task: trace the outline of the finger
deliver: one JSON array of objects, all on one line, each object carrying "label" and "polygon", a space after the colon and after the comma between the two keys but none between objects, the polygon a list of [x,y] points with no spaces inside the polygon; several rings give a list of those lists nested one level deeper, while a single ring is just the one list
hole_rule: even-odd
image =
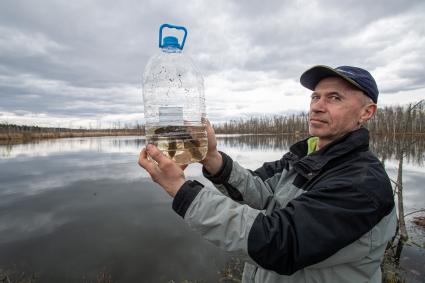
[{"label": "finger", "polygon": [[206,126],[208,129],[208,127],[212,127],[210,121],[206,118],[201,118],[202,124],[203,122]]},{"label": "finger", "polygon": [[151,163],[148,159],[146,150],[147,149],[143,148],[139,155],[139,159],[138,162],[139,166],[140,166],[146,169],[147,166],[148,168],[150,163]]},{"label": "finger", "polygon": [[209,138],[210,137],[215,136],[215,132],[213,127],[212,126],[210,122],[207,118],[201,118],[201,120],[205,126],[205,129],[207,133],[207,137]]},{"label": "finger", "polygon": [[141,152],[139,156],[139,159],[138,164],[146,170],[151,175],[155,173],[157,169],[155,164],[148,159],[147,154],[146,148],[144,148]]},{"label": "finger", "polygon": [[205,122],[207,134],[209,136],[215,135],[214,129],[213,128],[209,120],[207,119],[205,119],[206,123]]},{"label": "finger", "polygon": [[214,150],[216,147],[216,143],[217,145],[216,139],[215,132],[209,121],[209,120],[206,119],[207,122],[206,127],[207,136],[208,142],[208,149],[210,150]]},{"label": "finger", "polygon": [[157,162],[159,166],[163,165],[165,163],[170,162],[170,160],[162,154],[162,153],[156,146],[152,144],[148,144],[146,147],[146,150],[149,155],[153,160]]}]

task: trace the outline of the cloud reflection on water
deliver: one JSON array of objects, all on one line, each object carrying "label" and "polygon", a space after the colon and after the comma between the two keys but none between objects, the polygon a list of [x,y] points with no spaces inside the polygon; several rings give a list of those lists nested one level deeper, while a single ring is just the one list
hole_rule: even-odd
[{"label": "cloud reflection on water", "polygon": [[[79,278],[83,275],[92,276],[106,267],[116,281],[133,282],[139,278],[152,282],[159,282],[191,280],[217,281],[217,271],[222,268],[228,256],[200,238],[197,234],[193,233],[171,209],[171,198],[149,179],[147,173],[137,165],[138,154],[145,142],[141,137],[107,137],[48,140],[27,144],[0,146],[0,267],[16,264],[26,271],[39,273],[45,282],[63,281],[65,276]],[[254,169],[261,166],[263,162],[279,159],[295,140],[279,138],[272,136],[235,136],[218,138],[219,148],[247,168]],[[413,160],[404,166],[405,200],[406,211],[421,208],[425,169]],[[202,177],[200,164],[192,164],[185,171],[187,178],[195,178],[210,187],[210,183]],[[385,164],[390,177],[396,178],[397,162],[389,156]],[[424,236],[409,224],[409,232]]]}]

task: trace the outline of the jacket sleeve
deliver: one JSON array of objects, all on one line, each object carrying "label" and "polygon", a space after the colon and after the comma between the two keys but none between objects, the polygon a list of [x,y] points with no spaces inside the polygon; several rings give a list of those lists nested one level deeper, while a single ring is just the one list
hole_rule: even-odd
[{"label": "jacket sleeve", "polygon": [[[383,183],[370,176],[365,176],[363,184],[357,184],[342,182],[337,178],[326,187],[319,187],[305,193],[288,203],[286,207],[276,210],[270,215],[266,215],[259,211],[248,206],[237,203],[213,190],[203,189],[201,185],[191,185],[185,184],[177,194],[173,202],[173,208],[181,215],[191,228],[199,232],[205,238],[226,251],[235,252],[247,259],[266,269],[285,275],[289,275],[303,268],[313,265],[326,259],[356,240],[369,231],[385,216],[391,212],[394,206],[390,182]],[[186,203],[185,209],[179,209],[181,203]],[[374,193],[367,193],[372,189]]]},{"label": "jacket sleeve", "polygon": [[255,263],[249,256],[247,248],[248,242],[248,237],[253,223],[257,216],[262,211],[254,209],[247,205],[238,203],[220,193],[216,190],[212,188],[203,188],[203,185],[196,181],[187,181],[178,192],[175,197],[173,203],[173,210],[180,215],[191,228],[201,234],[204,238],[225,251],[231,252],[245,261]]},{"label": "jacket sleeve", "polygon": [[254,171],[249,170],[244,168],[224,153],[220,152],[223,158],[223,165],[217,174],[212,175],[203,168],[203,174],[208,179],[224,194],[230,197],[234,200],[242,204],[246,204],[256,209],[265,209],[268,203],[273,200],[274,189],[277,184],[282,172],[285,168],[286,164],[283,158],[277,161],[264,163],[263,166]]}]

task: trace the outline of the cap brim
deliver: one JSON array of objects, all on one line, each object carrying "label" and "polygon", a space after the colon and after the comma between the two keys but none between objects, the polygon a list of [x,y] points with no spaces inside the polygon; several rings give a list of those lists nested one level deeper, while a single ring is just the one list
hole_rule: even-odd
[{"label": "cap brim", "polygon": [[338,72],[334,69],[328,66],[322,65],[318,65],[309,69],[302,74],[300,78],[300,83],[305,87],[309,89],[314,91],[315,88],[320,81],[325,78],[330,77],[339,77],[343,79],[349,83],[363,91],[364,91],[362,87],[356,82],[352,79]]}]

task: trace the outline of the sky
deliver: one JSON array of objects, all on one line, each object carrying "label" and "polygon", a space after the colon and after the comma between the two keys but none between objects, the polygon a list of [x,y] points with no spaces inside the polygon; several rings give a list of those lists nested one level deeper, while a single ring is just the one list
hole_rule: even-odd
[{"label": "sky", "polygon": [[321,64],[336,67],[342,65],[358,66],[369,70],[376,79],[380,92],[378,106],[401,105],[425,99],[425,1],[378,0],[374,1],[352,0],[239,1],[221,0],[214,1],[112,0],[71,1],[57,0],[32,1],[2,0],[0,4],[0,123],[12,123],[43,126],[80,127],[106,127],[144,122],[142,90],[142,74],[149,57],[158,52],[158,32],[161,24],[166,23],[184,26],[189,30],[183,54],[191,57],[204,76],[207,117],[214,123],[260,115],[283,115],[308,111],[311,91],[300,86],[299,76],[311,66]]}]

